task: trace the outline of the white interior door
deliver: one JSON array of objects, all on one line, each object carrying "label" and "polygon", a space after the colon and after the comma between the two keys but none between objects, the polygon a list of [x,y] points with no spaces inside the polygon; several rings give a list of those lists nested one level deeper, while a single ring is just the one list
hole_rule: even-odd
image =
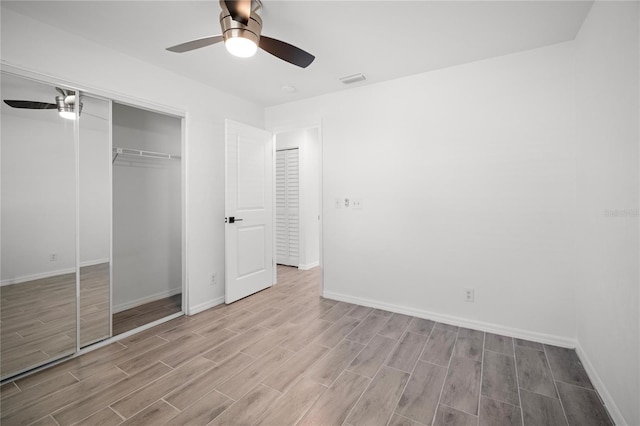
[{"label": "white interior door", "polygon": [[225,255],[226,272],[225,277],[225,302],[230,303],[271,286],[274,278],[273,235],[273,143],[272,133],[226,119],[226,156]]},{"label": "white interior door", "polygon": [[276,263],[299,267],[300,229],[299,179],[299,149],[292,149],[280,150],[276,152],[276,248]]}]

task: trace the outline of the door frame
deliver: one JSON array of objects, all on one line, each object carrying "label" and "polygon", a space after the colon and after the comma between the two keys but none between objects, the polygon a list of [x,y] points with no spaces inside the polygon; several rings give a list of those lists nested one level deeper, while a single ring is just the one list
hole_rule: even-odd
[{"label": "door frame", "polygon": [[[324,294],[324,259],[323,228],[324,212],[323,199],[324,153],[322,125],[322,119],[312,121],[283,126],[268,127],[265,129],[273,133],[274,163],[275,161],[276,139],[278,134],[283,133],[313,129],[318,130],[319,158],[319,224],[319,269],[320,267],[319,285],[320,295]],[[274,270],[274,285],[277,285],[277,266]],[[275,213],[273,226],[274,231],[274,255],[275,253]],[[274,164],[274,198],[275,196],[275,162]]]}]

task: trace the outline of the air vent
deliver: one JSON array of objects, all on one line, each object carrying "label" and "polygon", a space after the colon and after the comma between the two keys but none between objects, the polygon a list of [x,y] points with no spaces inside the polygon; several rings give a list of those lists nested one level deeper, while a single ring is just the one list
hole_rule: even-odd
[{"label": "air vent", "polygon": [[351,75],[340,78],[338,79],[344,84],[351,84],[362,81],[366,80],[366,78],[362,73],[358,73],[358,74]]}]

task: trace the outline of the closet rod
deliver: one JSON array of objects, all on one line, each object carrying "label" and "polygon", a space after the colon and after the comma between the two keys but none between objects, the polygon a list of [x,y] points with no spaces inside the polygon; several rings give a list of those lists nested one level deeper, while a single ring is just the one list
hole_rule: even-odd
[{"label": "closet rod", "polygon": [[155,152],[125,148],[113,147],[112,151],[115,155],[113,162],[119,155],[128,156],[132,156],[149,158],[170,160],[175,159],[180,159],[181,157],[175,155],[164,153]]}]

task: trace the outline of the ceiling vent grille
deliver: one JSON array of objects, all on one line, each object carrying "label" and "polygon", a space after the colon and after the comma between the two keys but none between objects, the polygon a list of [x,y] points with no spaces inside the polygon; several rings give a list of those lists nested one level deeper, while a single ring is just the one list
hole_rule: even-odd
[{"label": "ceiling vent grille", "polygon": [[362,73],[358,73],[358,74],[351,75],[339,78],[340,82],[344,84],[351,84],[362,81],[366,80],[366,78]]}]

